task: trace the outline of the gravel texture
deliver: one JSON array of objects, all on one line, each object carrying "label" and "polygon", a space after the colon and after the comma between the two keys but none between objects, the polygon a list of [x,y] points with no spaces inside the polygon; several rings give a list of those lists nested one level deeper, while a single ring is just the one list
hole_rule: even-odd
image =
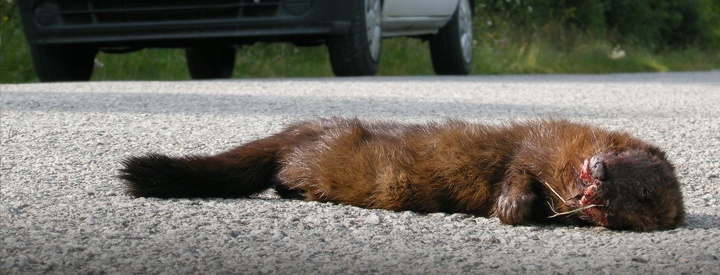
[{"label": "gravel texture", "polygon": [[[516,273],[641,274],[720,273],[720,71],[655,74],[439,77],[291,79],[246,79],[200,82],[119,82],[1,85],[0,274],[149,274],[230,273],[323,274],[368,273],[391,274]],[[675,230],[647,233],[612,231],[601,228],[545,225],[503,226],[497,219],[456,214],[395,212],[321,203],[279,199],[267,192],[254,199],[134,199],[125,194],[121,182],[115,178],[121,158],[153,151],[175,155],[216,153],[282,129],[283,125],[305,118],[333,115],[396,120],[413,122],[457,118],[489,123],[549,116],[565,117],[607,128],[628,131],[665,149],[677,167],[687,205],[687,225]]]}]

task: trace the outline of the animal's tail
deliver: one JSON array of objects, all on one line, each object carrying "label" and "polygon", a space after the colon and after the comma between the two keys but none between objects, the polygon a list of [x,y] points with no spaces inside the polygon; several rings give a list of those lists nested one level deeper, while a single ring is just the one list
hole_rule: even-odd
[{"label": "animal's tail", "polygon": [[123,161],[119,177],[125,181],[129,193],[136,197],[159,197],[163,198],[180,197],[244,197],[256,194],[275,185],[278,166],[279,152],[286,146],[292,143],[294,138],[286,132],[280,134],[251,142],[224,153],[212,156],[195,156],[173,157],[157,154],[150,154],[143,156],[129,158]]}]

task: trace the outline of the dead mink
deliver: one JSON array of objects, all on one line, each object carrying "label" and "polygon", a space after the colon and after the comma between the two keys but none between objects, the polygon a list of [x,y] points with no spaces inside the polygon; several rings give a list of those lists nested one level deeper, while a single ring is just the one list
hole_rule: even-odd
[{"label": "dead mink", "polygon": [[441,123],[405,124],[354,119],[332,118],[303,122],[288,127],[282,132],[250,142],[218,155],[174,157],[156,154],[125,159],[119,177],[125,181],[130,194],[136,197],[247,197],[273,187],[281,197],[346,204],[362,207],[402,211],[464,213],[486,217],[495,216],[504,224],[520,224],[553,222],[569,224],[590,224],[616,229],[647,231],[675,228],[684,223],[684,210],[682,194],[673,166],[659,148],[620,132],[609,131],[565,120],[551,119],[507,123],[493,126],[451,120]]}]

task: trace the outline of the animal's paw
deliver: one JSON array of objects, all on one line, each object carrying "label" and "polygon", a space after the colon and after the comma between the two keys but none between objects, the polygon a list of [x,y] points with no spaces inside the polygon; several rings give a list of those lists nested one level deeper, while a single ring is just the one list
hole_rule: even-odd
[{"label": "animal's paw", "polygon": [[521,224],[529,222],[532,217],[533,205],[537,197],[534,193],[530,192],[515,193],[503,191],[497,202],[496,209],[496,214],[502,223],[514,225]]}]

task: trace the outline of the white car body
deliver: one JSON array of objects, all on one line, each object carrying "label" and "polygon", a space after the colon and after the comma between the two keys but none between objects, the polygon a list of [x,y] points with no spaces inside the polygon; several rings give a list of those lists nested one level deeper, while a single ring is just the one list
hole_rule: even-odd
[{"label": "white car body", "polygon": [[457,8],[459,0],[387,0],[383,1],[382,21],[383,37],[431,34],[435,33],[448,22]]}]

